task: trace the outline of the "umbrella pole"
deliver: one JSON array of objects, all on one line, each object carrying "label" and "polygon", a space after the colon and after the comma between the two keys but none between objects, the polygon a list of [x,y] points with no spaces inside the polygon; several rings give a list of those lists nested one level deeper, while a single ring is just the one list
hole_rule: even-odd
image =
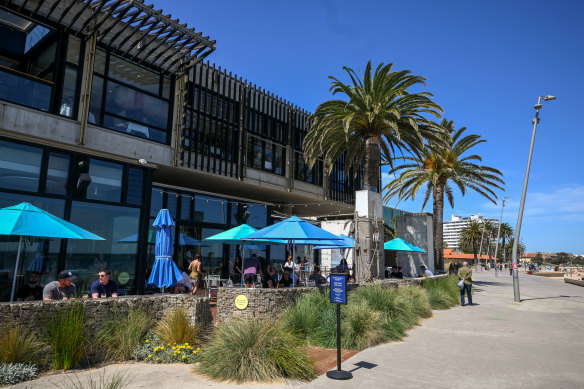
[{"label": "umbrella pole", "polygon": [[21,235],[19,240],[19,244],[18,248],[16,261],[14,275],[12,288],[10,302],[14,301],[15,290],[16,286],[16,282],[18,271],[20,259],[23,236]]},{"label": "umbrella pole", "polygon": [[245,250],[245,241],[240,245],[242,261],[241,268],[241,283],[242,287],[245,287],[244,272],[245,253],[244,248]]}]

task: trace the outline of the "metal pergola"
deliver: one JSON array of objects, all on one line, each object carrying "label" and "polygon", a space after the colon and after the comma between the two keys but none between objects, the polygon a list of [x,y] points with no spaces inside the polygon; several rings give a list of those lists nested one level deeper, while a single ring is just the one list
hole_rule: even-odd
[{"label": "metal pergola", "polygon": [[115,52],[133,61],[153,67],[169,73],[183,73],[215,50],[215,42],[184,24],[180,24],[178,19],[173,20],[170,15],[164,15],[161,10],[156,10],[150,5],[144,4],[143,0],[0,0],[0,6],[52,26],[59,27],[77,36],[83,36],[87,39],[95,35],[98,44],[106,46]]}]

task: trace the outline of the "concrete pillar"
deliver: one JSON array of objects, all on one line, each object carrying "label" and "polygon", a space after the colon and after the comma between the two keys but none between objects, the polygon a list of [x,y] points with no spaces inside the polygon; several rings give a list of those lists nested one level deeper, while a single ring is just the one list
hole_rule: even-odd
[{"label": "concrete pillar", "polygon": [[356,245],[356,263],[354,267],[354,273],[356,282],[360,282],[384,277],[383,225],[383,210],[381,193],[365,190],[356,191],[355,209],[356,211],[356,224],[355,233]]}]

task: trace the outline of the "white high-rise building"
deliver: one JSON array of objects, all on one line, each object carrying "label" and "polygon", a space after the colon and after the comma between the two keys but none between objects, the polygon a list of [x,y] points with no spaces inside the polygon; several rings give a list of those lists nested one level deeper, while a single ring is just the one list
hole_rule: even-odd
[{"label": "white high-rise building", "polygon": [[468,217],[463,217],[455,215],[451,215],[451,221],[443,223],[443,239],[447,246],[445,247],[447,248],[455,250],[455,251],[459,249],[460,233],[463,229],[469,225],[471,221],[476,221],[482,223],[486,220],[490,221],[496,227],[498,227],[498,220],[494,219],[489,219],[485,218],[480,214],[475,214]]}]

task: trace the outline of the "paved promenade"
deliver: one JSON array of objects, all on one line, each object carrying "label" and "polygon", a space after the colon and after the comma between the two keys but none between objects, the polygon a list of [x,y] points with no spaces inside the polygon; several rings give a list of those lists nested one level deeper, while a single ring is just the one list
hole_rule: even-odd
[{"label": "paved promenade", "polygon": [[[434,316],[412,330],[404,341],[382,345],[360,352],[343,364],[343,369],[352,371],[354,378],[348,381],[333,381],[323,376],[306,385],[290,383],[284,384],[238,386],[211,382],[191,374],[188,365],[156,365],[140,364],[107,366],[106,371],[129,369],[129,374],[135,378],[127,389],[148,388],[317,388],[495,388],[584,388],[584,288],[555,279],[520,274],[521,303],[513,303],[512,279],[507,272],[500,272],[496,279],[493,271],[474,274],[476,292],[473,299],[478,305],[458,307],[445,311],[434,311]],[[63,383],[65,375],[53,375],[14,386],[20,388],[53,387],[55,383]]]},{"label": "paved promenade", "polygon": [[[354,378],[348,381],[335,383],[334,388],[571,388],[584,388],[584,288],[564,283],[559,280],[520,274],[521,303],[513,303],[512,277],[507,272],[500,272],[496,279],[493,271],[474,273],[476,292],[473,301],[479,305],[458,307],[445,311],[435,311],[434,316],[412,331],[403,342],[383,345],[363,351],[344,363],[343,370],[352,371]],[[322,376],[305,388],[329,388],[332,382],[327,378]]]}]

